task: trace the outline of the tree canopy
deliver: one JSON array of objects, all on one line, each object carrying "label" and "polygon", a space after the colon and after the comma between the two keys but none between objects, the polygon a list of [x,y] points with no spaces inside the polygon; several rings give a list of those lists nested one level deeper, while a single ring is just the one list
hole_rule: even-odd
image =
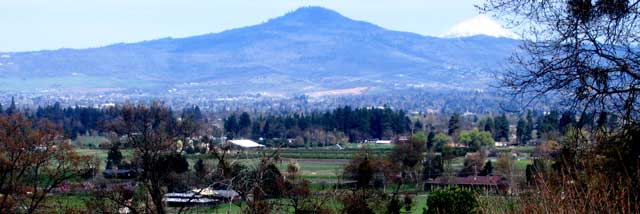
[{"label": "tree canopy", "polygon": [[492,147],[496,144],[491,136],[491,133],[475,129],[471,131],[463,131],[460,135],[459,142],[466,145],[475,150],[477,150],[483,147]]}]

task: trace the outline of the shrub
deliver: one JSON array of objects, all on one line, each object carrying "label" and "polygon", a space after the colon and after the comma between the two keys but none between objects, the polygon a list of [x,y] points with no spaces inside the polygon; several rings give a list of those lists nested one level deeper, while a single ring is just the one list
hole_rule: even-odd
[{"label": "shrub", "polygon": [[448,188],[434,191],[428,196],[427,201],[427,207],[426,214],[437,213],[462,214],[473,213],[477,211],[478,203],[475,197],[473,192],[469,190],[465,190],[458,188]]}]

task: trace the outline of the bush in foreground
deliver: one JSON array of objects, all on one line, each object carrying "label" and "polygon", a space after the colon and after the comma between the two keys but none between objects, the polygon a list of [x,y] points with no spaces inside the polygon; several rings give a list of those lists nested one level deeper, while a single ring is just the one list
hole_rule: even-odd
[{"label": "bush in foreground", "polygon": [[425,210],[425,214],[441,213],[458,214],[474,213],[478,207],[478,203],[475,197],[473,192],[469,190],[465,190],[458,188],[450,188],[446,189],[437,190],[431,193],[430,194],[427,199],[427,209]]}]

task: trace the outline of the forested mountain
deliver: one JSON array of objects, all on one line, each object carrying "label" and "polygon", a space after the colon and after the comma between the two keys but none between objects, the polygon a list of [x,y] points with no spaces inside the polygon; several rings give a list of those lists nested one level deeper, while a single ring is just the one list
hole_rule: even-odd
[{"label": "forested mountain", "polygon": [[177,39],[168,38],[129,44],[116,44],[99,48],[10,53],[0,53],[0,91],[53,92],[114,92],[133,91],[150,92],[161,95],[170,93],[196,93],[206,95],[251,94],[280,95],[284,96],[306,94],[314,96],[384,92],[399,88],[484,89],[493,80],[493,74],[503,69],[504,59],[512,53],[519,42],[511,39],[480,36],[457,38],[439,38],[388,30],[367,22],[352,20],[328,9],[317,7],[305,7],[258,25],[203,35]]}]

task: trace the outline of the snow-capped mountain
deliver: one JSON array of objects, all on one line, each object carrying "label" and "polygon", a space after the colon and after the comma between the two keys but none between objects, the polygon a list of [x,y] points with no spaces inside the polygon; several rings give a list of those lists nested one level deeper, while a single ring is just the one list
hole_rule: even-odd
[{"label": "snow-capped mountain", "polygon": [[478,15],[478,16],[462,21],[458,23],[449,29],[442,37],[453,38],[466,37],[479,35],[483,35],[495,37],[501,37],[506,38],[517,39],[518,35],[509,30],[505,28],[500,24],[491,18],[485,15]]},{"label": "snow-capped mountain", "polygon": [[379,91],[401,87],[460,88],[483,88],[488,86],[504,61],[517,47],[518,41],[513,39],[483,36],[447,39],[389,30],[367,22],[353,20],[329,9],[318,7],[304,7],[261,24],[221,32],[176,39],[170,38],[127,44],[117,44],[98,48],[9,53],[0,53],[0,91],[37,91],[41,90],[76,91],[104,91],[125,90],[186,93],[250,94],[264,93],[279,94],[301,94],[343,89],[374,88]]}]

